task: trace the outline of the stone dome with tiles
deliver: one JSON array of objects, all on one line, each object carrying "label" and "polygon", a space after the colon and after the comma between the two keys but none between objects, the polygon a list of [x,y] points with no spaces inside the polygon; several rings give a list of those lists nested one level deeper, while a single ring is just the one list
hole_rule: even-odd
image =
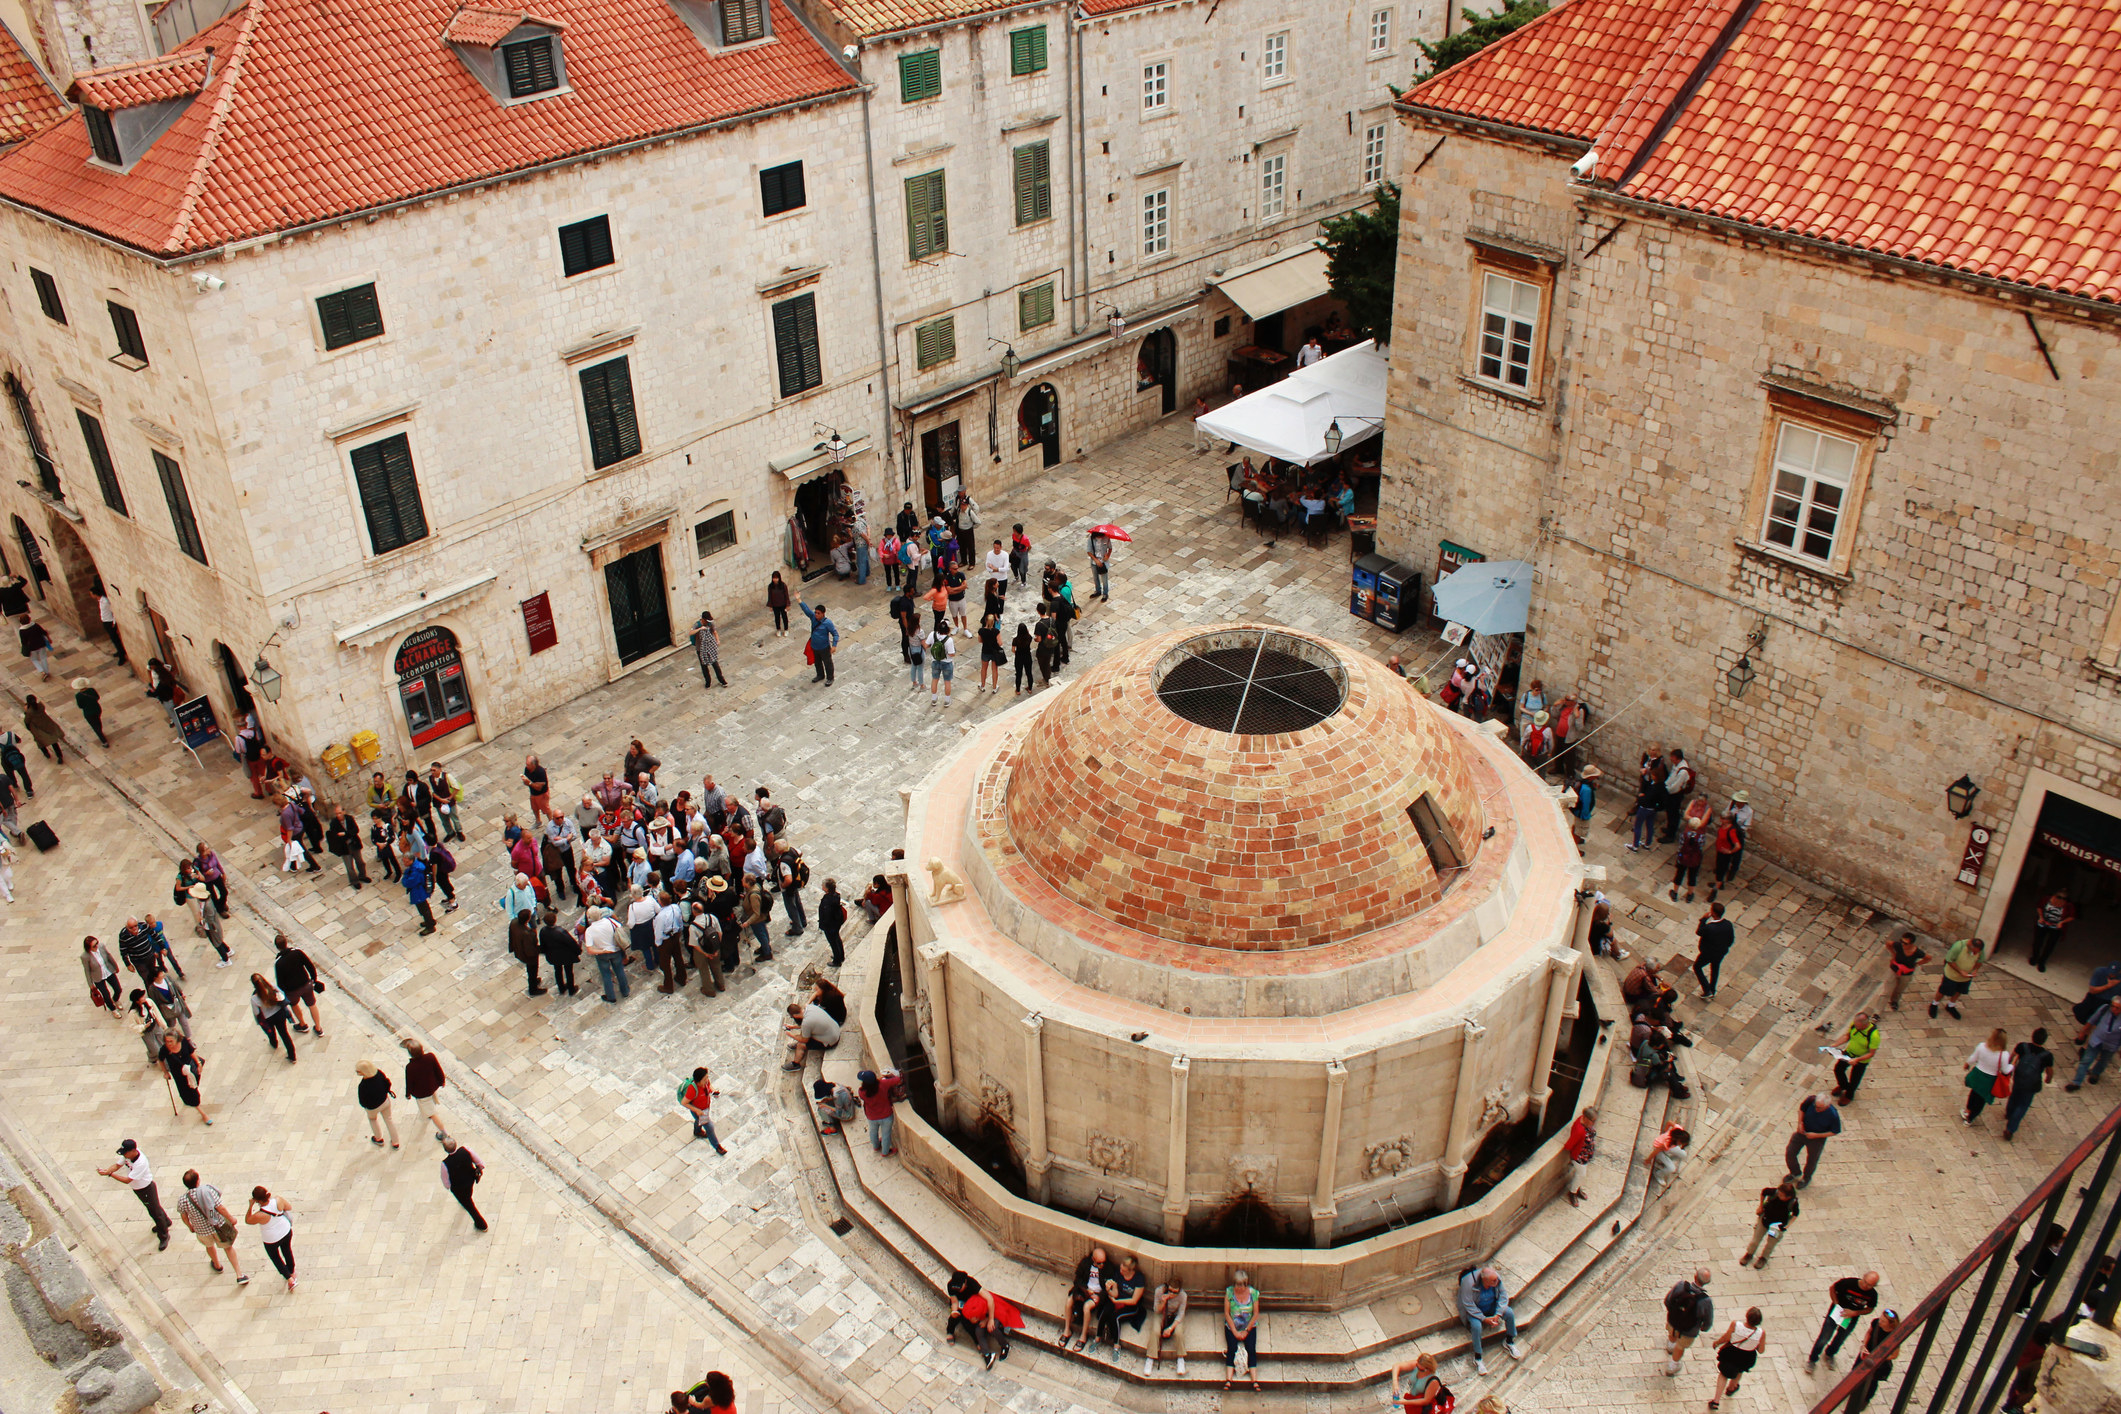
[{"label": "stone dome with tiles", "polygon": [[1102,919],[1177,944],[1252,952],[1288,951],[1339,943],[1400,923],[1440,901],[1479,849],[1487,821],[1462,742],[1403,681],[1375,660],[1290,629],[1231,625],[1163,635],[1116,652],[1048,702],[1015,753],[1006,778],[1006,830],[1024,861],[1058,892]]}]

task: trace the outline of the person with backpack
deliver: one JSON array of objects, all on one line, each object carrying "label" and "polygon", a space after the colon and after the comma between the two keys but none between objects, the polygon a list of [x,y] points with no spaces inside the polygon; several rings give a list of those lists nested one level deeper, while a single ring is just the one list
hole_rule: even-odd
[{"label": "person with backpack", "polygon": [[1727,885],[1735,885],[1745,846],[1745,834],[1733,815],[1727,813],[1715,830],[1713,839],[1715,854],[1712,882],[1706,897],[1713,902],[1721,889]]},{"label": "person with backpack", "polygon": [[1859,1011],[1850,1024],[1838,1048],[1845,1058],[1836,1060],[1834,1067],[1837,1085],[1831,1096],[1839,1103],[1851,1103],[1863,1080],[1868,1067],[1875,1059],[1881,1044],[1881,1038],[1875,1018],[1868,1011]]},{"label": "person with backpack", "polygon": [[1756,1208],[1756,1224],[1751,1238],[1740,1260],[1740,1266],[1754,1265],[1764,1269],[1772,1252],[1786,1232],[1788,1223],[1800,1214],[1801,1209],[1794,1184],[1786,1177],[1774,1186],[1760,1190],[1760,1201]]},{"label": "person with backpack", "polygon": [[1835,1358],[1860,1319],[1877,1308],[1879,1297],[1877,1289],[1881,1280],[1879,1272],[1870,1271],[1859,1276],[1846,1276],[1835,1281],[1830,1288],[1830,1306],[1807,1358],[1806,1373],[1812,1373],[1823,1354],[1829,1369],[1836,1368]]},{"label": "person with backpack", "polygon": [[720,1093],[712,1087],[708,1068],[702,1065],[693,1071],[690,1081],[680,1085],[678,1095],[680,1104],[692,1119],[693,1139],[706,1138],[718,1155],[726,1155],[727,1151],[720,1143],[709,1114],[713,1098]]},{"label": "person with backpack", "polygon": [[950,698],[954,679],[954,660],[956,651],[953,637],[946,623],[927,633],[924,640],[929,658],[932,680],[930,687],[931,701],[936,700],[936,689],[941,688],[941,701],[946,704]]},{"label": "person with backpack", "polygon": [[2012,1140],[2036,1096],[2045,1085],[2053,1084],[2054,1055],[2046,1049],[2047,1033],[2044,1027],[2034,1030],[2029,1041],[2020,1043],[2013,1048],[2012,1089],[2005,1108],[2005,1141]]},{"label": "person with backpack", "polygon": [[1686,1352],[1714,1321],[1713,1301],[1705,1289],[1711,1279],[1711,1271],[1704,1267],[1696,1270],[1691,1281],[1682,1280],[1667,1292],[1664,1301],[1667,1329],[1665,1376],[1677,1376]]},{"label": "person with backpack", "polygon": [[1669,763],[1664,777],[1666,829],[1659,843],[1672,844],[1678,834],[1681,817],[1696,785],[1695,773],[1679,747],[1672,747],[1669,753]]},{"label": "person with backpack", "polygon": [[1713,1341],[1717,1358],[1717,1377],[1714,1394],[1708,1402],[1708,1409],[1717,1410],[1723,1397],[1737,1392],[1741,1377],[1752,1369],[1765,1346],[1763,1312],[1756,1306],[1747,1309],[1743,1324],[1735,1320]]},{"label": "person with backpack", "polygon": [[1698,801],[1687,809],[1683,827],[1678,836],[1678,848],[1675,858],[1675,872],[1668,896],[1671,901],[1680,902],[1678,889],[1683,885],[1686,889],[1685,902],[1693,903],[1700,869],[1709,839],[1707,805]]},{"label": "person with backpack", "polygon": [[[1455,1409],[1455,1396],[1438,1376],[1436,1357],[1424,1351],[1412,1361],[1395,1365],[1390,1372],[1391,1384],[1390,1400],[1400,1406],[1404,1414],[1452,1414]],[[1400,1386],[1401,1376],[1409,1374],[1413,1376],[1404,1392]]]},{"label": "person with backpack", "polygon": [[1594,764],[1583,766],[1574,788],[1574,799],[1569,812],[1575,822],[1571,833],[1580,853],[1584,848],[1588,829],[1596,808],[1596,782],[1602,778],[1603,772]]},{"label": "person with backpack", "polygon": [[1550,749],[1548,726],[1550,719],[1548,712],[1542,711],[1533,714],[1522,737],[1522,752],[1525,762],[1536,771],[1540,769]]}]

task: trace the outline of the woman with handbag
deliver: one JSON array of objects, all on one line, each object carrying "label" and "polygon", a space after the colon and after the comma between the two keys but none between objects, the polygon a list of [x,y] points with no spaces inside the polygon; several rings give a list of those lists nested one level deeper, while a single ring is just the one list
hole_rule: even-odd
[{"label": "woman with handbag", "polygon": [[254,988],[250,1004],[255,1022],[273,1048],[278,1049],[283,1040],[286,1047],[286,1059],[291,1064],[296,1062],[295,1046],[289,1026],[290,1016],[288,1004],[277,989],[262,974],[252,973],[250,979]]},{"label": "woman with handbag", "polygon": [[293,1292],[297,1285],[291,1241],[292,1225],[292,1205],[276,1197],[265,1185],[254,1186],[245,1218],[246,1224],[263,1226],[260,1238],[276,1270],[285,1278],[289,1292]]},{"label": "woman with handbag", "polygon": [[1757,1307],[1751,1307],[1746,1312],[1743,1324],[1733,1319],[1724,1333],[1715,1338],[1718,1373],[1715,1394],[1708,1402],[1709,1410],[1719,1409],[1722,1398],[1737,1391],[1741,1377],[1753,1368],[1765,1345],[1763,1312]]},{"label": "woman with handbag", "polygon": [[2009,1099],[2014,1065],[2005,1031],[1997,1027],[1969,1056],[1965,1084],[1969,1093],[1962,1111],[1962,1122],[1972,1126],[1988,1102]]}]

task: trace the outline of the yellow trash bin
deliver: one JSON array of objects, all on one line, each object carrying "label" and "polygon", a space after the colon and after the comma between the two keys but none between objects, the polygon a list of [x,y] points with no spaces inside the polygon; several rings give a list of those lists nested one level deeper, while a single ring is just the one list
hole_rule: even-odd
[{"label": "yellow trash bin", "polygon": [[377,760],[380,754],[380,740],[375,732],[365,730],[353,735],[350,740],[353,753],[356,760],[365,765]]},{"label": "yellow trash bin", "polygon": [[352,751],[348,747],[334,743],[327,746],[320,755],[322,763],[333,779],[342,779],[352,768],[354,763]]}]

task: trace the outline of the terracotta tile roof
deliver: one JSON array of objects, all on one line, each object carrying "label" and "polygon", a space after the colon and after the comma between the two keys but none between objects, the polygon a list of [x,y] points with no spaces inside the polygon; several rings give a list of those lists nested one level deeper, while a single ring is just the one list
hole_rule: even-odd
[{"label": "terracotta tile roof", "polygon": [[856,92],[851,79],[780,0],[770,0],[775,42],[721,54],[706,49],[664,0],[551,0],[541,8],[564,23],[569,92],[503,108],[463,66],[441,36],[458,7],[447,0],[253,0],[185,43],[180,55],[215,47],[220,60],[205,92],[124,176],[92,167],[85,126],[74,116],[0,157],[0,196],[157,255],[203,250],[581,154],[815,97]]},{"label": "terracotta tile roof", "polygon": [[[991,14],[1021,8],[1023,0],[818,0],[821,6],[836,16],[856,34],[867,37],[944,24],[982,14]],[[1150,3],[1150,0],[1125,0],[1125,3]],[[1058,35],[1050,38],[1057,52]],[[1125,8],[1123,3],[1110,8]]]},{"label": "terracotta tile roof", "polygon": [[451,42],[492,49],[527,20],[557,31],[566,28],[561,23],[519,10],[502,10],[479,7],[467,7],[457,11],[444,28],[444,38]]},{"label": "terracotta tile roof", "polygon": [[1093,15],[1114,13],[1130,9],[1143,7],[1160,2],[1160,0],[1082,0],[1081,7],[1084,13]]},{"label": "terracotta tile roof", "polygon": [[202,50],[79,72],[67,90],[67,98],[111,113],[173,98],[198,94],[206,83],[210,60]]},{"label": "terracotta tile roof", "polygon": [[1572,0],[1407,92],[1403,101],[1408,107],[1454,113],[1524,129],[1589,140],[1605,125],[1672,28],[1699,0]]},{"label": "terracotta tile roof", "polygon": [[2121,302],[2121,148],[2112,137],[2121,84],[2121,0],[1677,0],[1574,0],[1408,93],[1406,107],[1465,114],[1512,126],[1595,141],[1598,180],[1635,197],[1841,245],[2093,299]]},{"label": "terracotta tile roof", "polygon": [[66,116],[69,111],[56,89],[4,24],[0,24],[0,147],[18,143]]}]

